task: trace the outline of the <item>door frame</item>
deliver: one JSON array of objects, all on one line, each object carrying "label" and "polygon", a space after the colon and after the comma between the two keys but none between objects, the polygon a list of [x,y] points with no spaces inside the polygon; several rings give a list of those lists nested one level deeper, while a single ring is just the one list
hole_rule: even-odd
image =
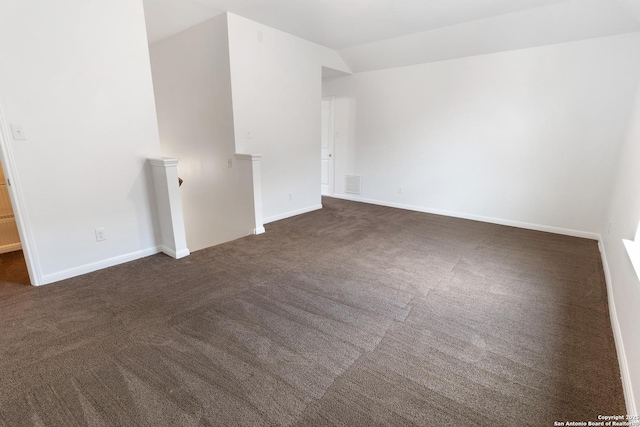
[{"label": "door frame", "polygon": [[42,276],[29,221],[20,181],[11,146],[7,124],[3,111],[2,104],[0,101],[0,160],[5,176],[8,181],[8,191],[13,210],[25,260],[30,280],[32,285],[37,286],[42,285]]},{"label": "door frame", "polygon": [[[333,96],[325,96],[321,98],[321,115],[323,110],[322,105],[325,101],[328,101],[330,106],[329,119],[329,145],[328,149],[330,153],[329,158],[328,187],[329,196],[333,196],[335,188],[335,174],[334,170],[335,160],[335,144],[334,111],[335,107],[334,103],[335,97]],[[321,155],[321,162],[322,160],[322,153]],[[321,191],[322,189],[322,183],[321,185]],[[321,150],[322,152],[322,145]]]}]

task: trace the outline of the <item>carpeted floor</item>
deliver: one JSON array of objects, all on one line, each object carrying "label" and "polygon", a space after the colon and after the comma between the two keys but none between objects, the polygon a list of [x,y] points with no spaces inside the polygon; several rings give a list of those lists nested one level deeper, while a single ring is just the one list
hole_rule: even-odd
[{"label": "carpeted floor", "polygon": [[162,254],[40,288],[4,283],[0,287],[0,425],[245,426],[372,426],[376,425],[471,426],[553,425],[554,421],[594,421],[598,414],[624,414],[625,408],[607,306],[606,291],[597,243],[593,241],[325,198],[322,210],[267,225],[268,232],[197,252],[177,262]]}]

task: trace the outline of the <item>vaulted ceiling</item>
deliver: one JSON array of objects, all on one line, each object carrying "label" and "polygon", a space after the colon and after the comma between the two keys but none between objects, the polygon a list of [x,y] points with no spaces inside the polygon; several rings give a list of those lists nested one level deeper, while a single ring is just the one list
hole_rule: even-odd
[{"label": "vaulted ceiling", "polygon": [[228,11],[334,49],[339,49],[422,31],[444,27],[474,20],[561,2],[566,0],[145,0],[145,8],[153,21],[150,26],[151,42],[170,34],[171,22],[183,22],[186,26],[192,18],[197,21],[199,15],[206,19],[224,11]]},{"label": "vaulted ceiling", "polygon": [[360,71],[448,59],[464,56],[613,35],[640,30],[640,0],[144,0],[149,43],[155,42],[227,11],[337,50],[354,71]]}]

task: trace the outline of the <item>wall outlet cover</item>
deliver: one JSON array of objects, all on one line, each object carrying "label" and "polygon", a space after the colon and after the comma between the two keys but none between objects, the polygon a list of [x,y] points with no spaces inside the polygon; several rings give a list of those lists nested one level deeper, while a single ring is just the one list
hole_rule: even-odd
[{"label": "wall outlet cover", "polygon": [[27,140],[27,138],[26,129],[24,125],[20,124],[11,124],[12,135],[14,140]]}]

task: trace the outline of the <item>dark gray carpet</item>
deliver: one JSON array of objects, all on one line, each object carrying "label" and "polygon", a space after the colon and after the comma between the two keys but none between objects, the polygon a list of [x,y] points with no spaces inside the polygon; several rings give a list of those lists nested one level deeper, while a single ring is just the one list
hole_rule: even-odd
[{"label": "dark gray carpet", "polygon": [[266,233],[197,252],[179,261],[159,255],[40,288],[0,283],[0,425],[233,426],[237,425],[348,426],[400,425],[449,426],[552,425],[555,420],[594,420],[598,414],[623,414],[625,410],[609,317],[602,267],[596,241],[587,240],[325,198],[322,210],[268,225]]}]

